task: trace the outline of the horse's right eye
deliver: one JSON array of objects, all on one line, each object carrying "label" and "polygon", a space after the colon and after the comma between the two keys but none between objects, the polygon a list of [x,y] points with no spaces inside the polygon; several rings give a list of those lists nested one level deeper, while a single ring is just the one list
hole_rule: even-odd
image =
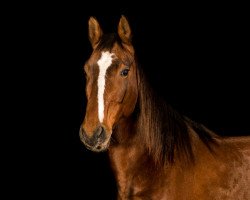
[{"label": "horse's right eye", "polygon": [[126,77],[128,75],[129,69],[125,69],[121,71],[120,75]]}]

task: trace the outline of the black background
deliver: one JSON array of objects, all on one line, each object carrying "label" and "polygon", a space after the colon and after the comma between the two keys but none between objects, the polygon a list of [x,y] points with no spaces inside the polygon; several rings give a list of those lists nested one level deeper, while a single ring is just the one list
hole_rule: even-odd
[{"label": "black background", "polygon": [[11,59],[10,66],[13,83],[10,87],[12,97],[11,106],[15,113],[11,117],[11,124],[8,129],[11,136],[11,144],[8,148],[8,160],[11,164],[7,186],[19,189],[7,194],[21,194],[34,199],[41,197],[49,197],[73,199],[115,199],[116,190],[106,153],[93,153],[85,149],[78,136],[79,127],[84,117],[85,105],[84,87],[85,81],[82,68],[84,63],[90,55],[92,50],[87,36],[87,24],[90,16],[95,16],[105,32],[115,32],[121,14],[125,15],[130,23],[133,34],[133,40],[138,59],[155,90],[167,100],[176,110],[198,122],[202,123],[220,135],[234,136],[249,135],[250,131],[249,124],[249,87],[250,81],[248,73],[249,63],[249,23],[246,5],[224,4],[200,4],[178,5],[144,4],[137,7],[126,2],[119,6],[113,3],[102,5],[96,2],[76,4],[71,3],[22,5],[26,9],[21,9],[20,5],[10,6],[11,14],[4,17],[11,21],[7,23],[10,30],[9,48],[11,53]]}]

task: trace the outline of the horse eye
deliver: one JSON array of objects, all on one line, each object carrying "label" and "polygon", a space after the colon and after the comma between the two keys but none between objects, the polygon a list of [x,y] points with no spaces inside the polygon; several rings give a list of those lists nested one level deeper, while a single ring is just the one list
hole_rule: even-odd
[{"label": "horse eye", "polygon": [[121,71],[120,75],[126,77],[128,75],[129,69],[125,69]]}]

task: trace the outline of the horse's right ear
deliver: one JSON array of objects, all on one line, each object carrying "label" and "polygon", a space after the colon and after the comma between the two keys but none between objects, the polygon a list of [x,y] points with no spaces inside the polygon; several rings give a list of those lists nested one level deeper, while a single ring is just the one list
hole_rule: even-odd
[{"label": "horse's right ear", "polygon": [[98,22],[94,17],[90,17],[89,21],[88,22],[88,29],[89,39],[93,48],[95,48],[98,43],[99,42],[101,38],[103,33],[102,32],[101,28]]}]

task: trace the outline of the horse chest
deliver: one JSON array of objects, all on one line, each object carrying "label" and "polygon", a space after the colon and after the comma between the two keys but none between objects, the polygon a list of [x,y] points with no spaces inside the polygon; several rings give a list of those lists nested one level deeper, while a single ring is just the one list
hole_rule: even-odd
[{"label": "horse chest", "polygon": [[159,180],[164,180],[162,176],[160,179],[157,170],[152,167],[151,160],[145,155],[141,152],[136,152],[131,149],[124,149],[120,148],[115,150],[114,152],[110,151],[111,164],[117,181],[119,199],[161,199],[160,196],[162,196],[163,191],[166,190],[166,184]]}]

